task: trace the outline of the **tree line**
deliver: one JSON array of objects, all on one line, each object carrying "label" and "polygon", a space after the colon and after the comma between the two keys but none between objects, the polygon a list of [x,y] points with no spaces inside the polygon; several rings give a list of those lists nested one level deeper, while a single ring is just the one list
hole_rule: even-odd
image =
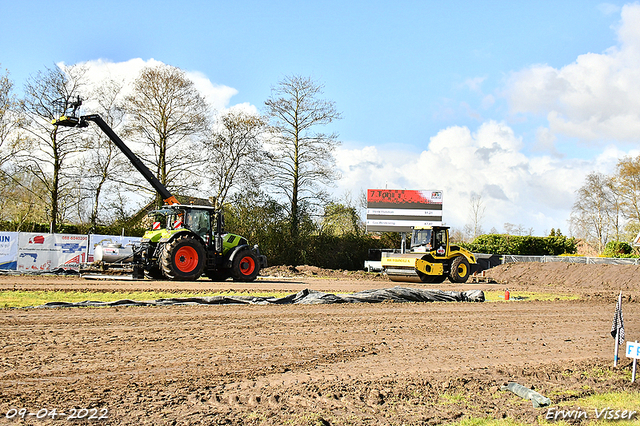
[{"label": "tree line", "polygon": [[[399,234],[366,234],[361,212],[367,206],[360,193],[355,201],[346,195],[343,200],[330,199],[328,189],[339,177],[332,154],[340,144],[337,134],[325,130],[331,123],[342,118],[334,102],[323,98],[323,85],[311,78],[294,75],[285,77],[273,87],[261,110],[235,107],[215,112],[183,70],[166,64],[144,68],[130,85],[111,77],[92,85],[85,64],[47,68],[29,76],[19,97],[6,69],[0,76],[0,230],[99,233],[140,235],[145,231],[136,212],[144,205],[161,205],[161,199],[108,138],[93,125],[86,129],[59,127],[51,125],[78,96],[85,100],[82,113],[99,113],[173,194],[206,200],[225,211],[227,229],[259,245],[272,264],[311,264],[331,268],[360,269],[369,249],[400,247]],[[623,241],[639,229],[640,217],[640,157],[621,160],[614,176],[591,173],[578,193],[571,218],[572,232],[602,252],[608,241]],[[576,240],[537,241],[530,230],[510,228],[522,238],[483,235],[480,225],[485,210],[480,195],[471,194],[472,222],[461,232],[452,231],[454,241],[468,240],[477,251],[496,253],[554,254],[559,251],[573,252]]]},{"label": "tree line", "polygon": [[576,197],[572,210],[570,220],[572,234],[586,242],[594,251],[608,255],[629,255],[633,249],[629,243],[633,241],[640,230],[640,156],[635,157],[625,157],[619,160],[613,173],[609,175],[594,171],[587,175],[584,183],[576,192]]},{"label": "tree line", "polygon": [[17,96],[8,70],[0,75],[0,225],[4,230],[30,231],[116,233],[122,229],[129,235],[140,235],[143,231],[136,211],[146,204],[160,206],[162,201],[113,143],[96,127],[81,129],[51,125],[78,96],[85,101],[79,114],[98,113],[173,194],[204,200],[225,211],[228,231],[246,236],[251,244],[258,244],[273,264],[309,264],[359,270],[369,248],[380,248],[388,243],[384,236],[366,234],[360,216],[360,206],[348,200],[339,202],[330,198],[327,188],[340,177],[335,166],[333,152],[340,144],[337,134],[324,131],[333,122],[342,118],[334,102],[323,98],[323,85],[307,77],[294,75],[285,77],[273,87],[260,112],[254,109],[235,107],[215,112],[183,70],[166,64],[144,68],[130,86],[112,77],[91,85],[86,65],[44,68],[27,79],[21,96]]}]

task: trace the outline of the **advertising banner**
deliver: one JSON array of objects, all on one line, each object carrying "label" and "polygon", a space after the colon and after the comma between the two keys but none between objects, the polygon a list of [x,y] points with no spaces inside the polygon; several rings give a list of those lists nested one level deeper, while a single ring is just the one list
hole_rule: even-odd
[{"label": "advertising banner", "polygon": [[30,233],[24,233],[20,232],[18,237],[19,243],[17,269],[20,271],[38,271],[42,272],[51,270],[55,260],[54,251],[54,234]]},{"label": "advertising banner", "polygon": [[17,269],[20,271],[45,272],[56,268],[75,269],[79,268],[80,264],[86,262],[86,254],[88,237],[84,235],[56,234],[34,233],[19,233],[18,240],[19,241]]},{"label": "advertising banner", "polygon": [[370,189],[367,192],[367,214],[366,227],[368,232],[376,231],[385,232],[389,231],[396,232],[411,232],[413,227],[424,226],[435,226],[442,225],[442,190],[404,190]]},{"label": "advertising banner", "polygon": [[17,270],[18,248],[18,232],[0,232],[0,270]]},{"label": "advertising banner", "polygon": [[54,245],[56,256],[56,261],[53,263],[58,267],[66,269],[78,269],[82,263],[86,263],[88,236],[86,235],[55,234],[55,240]]}]

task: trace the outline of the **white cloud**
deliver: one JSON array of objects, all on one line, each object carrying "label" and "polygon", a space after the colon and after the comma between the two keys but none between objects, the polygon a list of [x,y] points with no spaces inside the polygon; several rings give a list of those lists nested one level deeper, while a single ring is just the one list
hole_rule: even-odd
[{"label": "white cloud", "polygon": [[486,77],[477,77],[473,78],[470,78],[464,81],[462,84],[463,87],[468,87],[468,89],[472,91],[477,93],[481,93],[481,87],[483,83],[486,79]]},{"label": "white cloud", "polygon": [[490,94],[483,97],[481,104],[481,107],[486,110],[490,108],[495,104],[495,100],[494,96]]},{"label": "white cloud", "polygon": [[620,12],[620,7],[616,5],[608,3],[602,3],[597,6],[600,11],[605,15],[609,15]]},{"label": "white cloud", "polygon": [[[127,61],[115,63],[101,59],[87,61],[76,65],[87,67],[87,71],[86,76],[90,85],[98,85],[106,79],[113,79],[123,83],[123,88],[122,95],[126,95],[132,90],[133,82],[139,75],[143,68],[164,65],[163,62],[154,59],[144,60],[140,58],[135,58]],[[214,84],[208,77],[202,73],[197,71],[185,71],[186,75],[194,84],[210,105],[217,110],[222,110],[228,108],[232,97],[238,93],[236,89],[223,85]],[[66,65],[60,63],[61,68]]]},{"label": "white cloud", "polygon": [[186,73],[189,79],[191,79],[196,87],[212,107],[217,110],[222,110],[228,108],[231,98],[239,92],[235,89],[227,86],[214,84],[202,72],[193,72],[187,71]]},{"label": "white cloud", "polygon": [[513,113],[533,113],[547,115],[550,133],[572,137],[595,144],[609,143],[613,140],[621,142],[637,142],[640,138],[640,25],[640,5],[633,4],[622,7],[620,26],[618,30],[619,45],[611,48],[601,54],[589,53],[579,56],[575,62],[558,69],[545,65],[537,65],[512,73],[506,88],[506,93]]},{"label": "white cloud", "polygon": [[555,157],[562,157],[562,154],[556,149],[555,144],[557,138],[548,128],[544,127],[539,127],[536,131],[536,142],[533,148],[535,151],[544,152],[548,152]]},{"label": "white cloud", "polygon": [[406,188],[406,183],[402,174],[402,169],[407,159],[416,155],[408,152],[380,150],[372,145],[361,149],[346,149],[342,147],[337,148],[334,154],[337,167],[343,177],[336,183],[340,192],[355,192],[368,189],[383,188]]},{"label": "white cloud", "polygon": [[370,146],[362,149],[340,149],[336,151],[336,164],[343,175],[338,191],[361,190],[372,188],[407,189],[440,189],[444,191],[444,222],[461,229],[469,219],[469,198],[472,192],[481,194],[486,207],[484,226],[488,231],[492,226],[501,231],[505,222],[523,224],[526,228],[533,227],[538,235],[552,228],[568,229],[566,221],[572,208],[574,191],[583,184],[584,176],[593,169],[602,169],[610,173],[617,161],[624,153],[612,146],[592,161],[564,159],[548,155],[528,156],[523,153],[524,143],[506,123],[491,121],[481,124],[474,133],[467,127],[455,126],[442,130],[431,138],[427,149],[418,154],[385,150]]}]

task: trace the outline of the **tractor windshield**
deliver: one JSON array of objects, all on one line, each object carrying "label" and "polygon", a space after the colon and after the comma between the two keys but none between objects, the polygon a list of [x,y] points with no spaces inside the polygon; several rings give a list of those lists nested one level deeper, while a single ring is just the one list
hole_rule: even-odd
[{"label": "tractor windshield", "polygon": [[208,210],[194,209],[187,209],[185,223],[186,227],[204,239],[207,240],[210,230],[211,225],[210,218],[210,213]]},{"label": "tractor windshield", "polygon": [[414,229],[412,236],[411,247],[423,246],[427,246],[429,250],[431,245],[431,240],[432,230],[430,229]]},{"label": "tractor windshield", "polygon": [[170,226],[167,223],[167,219],[174,211],[170,209],[161,209],[159,210],[154,210],[149,212],[147,216],[148,216],[148,224],[151,229],[156,230]]},{"label": "tractor windshield", "polygon": [[157,230],[165,228],[170,230],[183,228],[191,230],[202,238],[207,240],[210,233],[211,223],[211,215],[209,211],[204,209],[180,208],[181,209],[171,208],[169,209],[161,209],[152,211],[148,213],[149,222],[153,224],[150,228]]}]

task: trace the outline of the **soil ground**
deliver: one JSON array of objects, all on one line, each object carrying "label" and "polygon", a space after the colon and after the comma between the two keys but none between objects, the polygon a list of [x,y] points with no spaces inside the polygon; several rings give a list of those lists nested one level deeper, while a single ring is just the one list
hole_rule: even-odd
[{"label": "soil ground", "polygon": [[[193,424],[258,425],[396,425],[443,424],[469,417],[509,418],[524,423],[535,423],[547,413],[547,408],[533,408],[532,403],[499,388],[511,380],[551,397],[552,407],[576,409],[574,402],[578,397],[610,391],[639,390],[638,385],[630,383],[630,361],[623,356],[618,368],[612,368],[614,342],[609,333],[618,292],[623,290],[626,339],[635,341],[640,333],[640,267],[630,266],[523,263],[497,266],[488,272],[498,283],[420,285],[408,282],[407,287],[459,290],[469,289],[527,291],[580,295],[579,300],[517,301],[486,303],[394,303],[329,305],[197,306],[46,309],[0,309],[0,424],[65,424],[72,413],[86,417],[106,415],[107,419],[75,422],[121,425]],[[88,280],[80,277],[0,276],[0,290],[138,290],[207,291],[230,290],[296,292],[306,288],[331,292],[352,292],[398,285],[378,275],[305,268],[268,268],[266,276],[252,283],[198,281],[191,283],[119,280]],[[45,411],[58,413],[56,420],[34,418]],[[25,420],[5,417],[26,408]]]}]

